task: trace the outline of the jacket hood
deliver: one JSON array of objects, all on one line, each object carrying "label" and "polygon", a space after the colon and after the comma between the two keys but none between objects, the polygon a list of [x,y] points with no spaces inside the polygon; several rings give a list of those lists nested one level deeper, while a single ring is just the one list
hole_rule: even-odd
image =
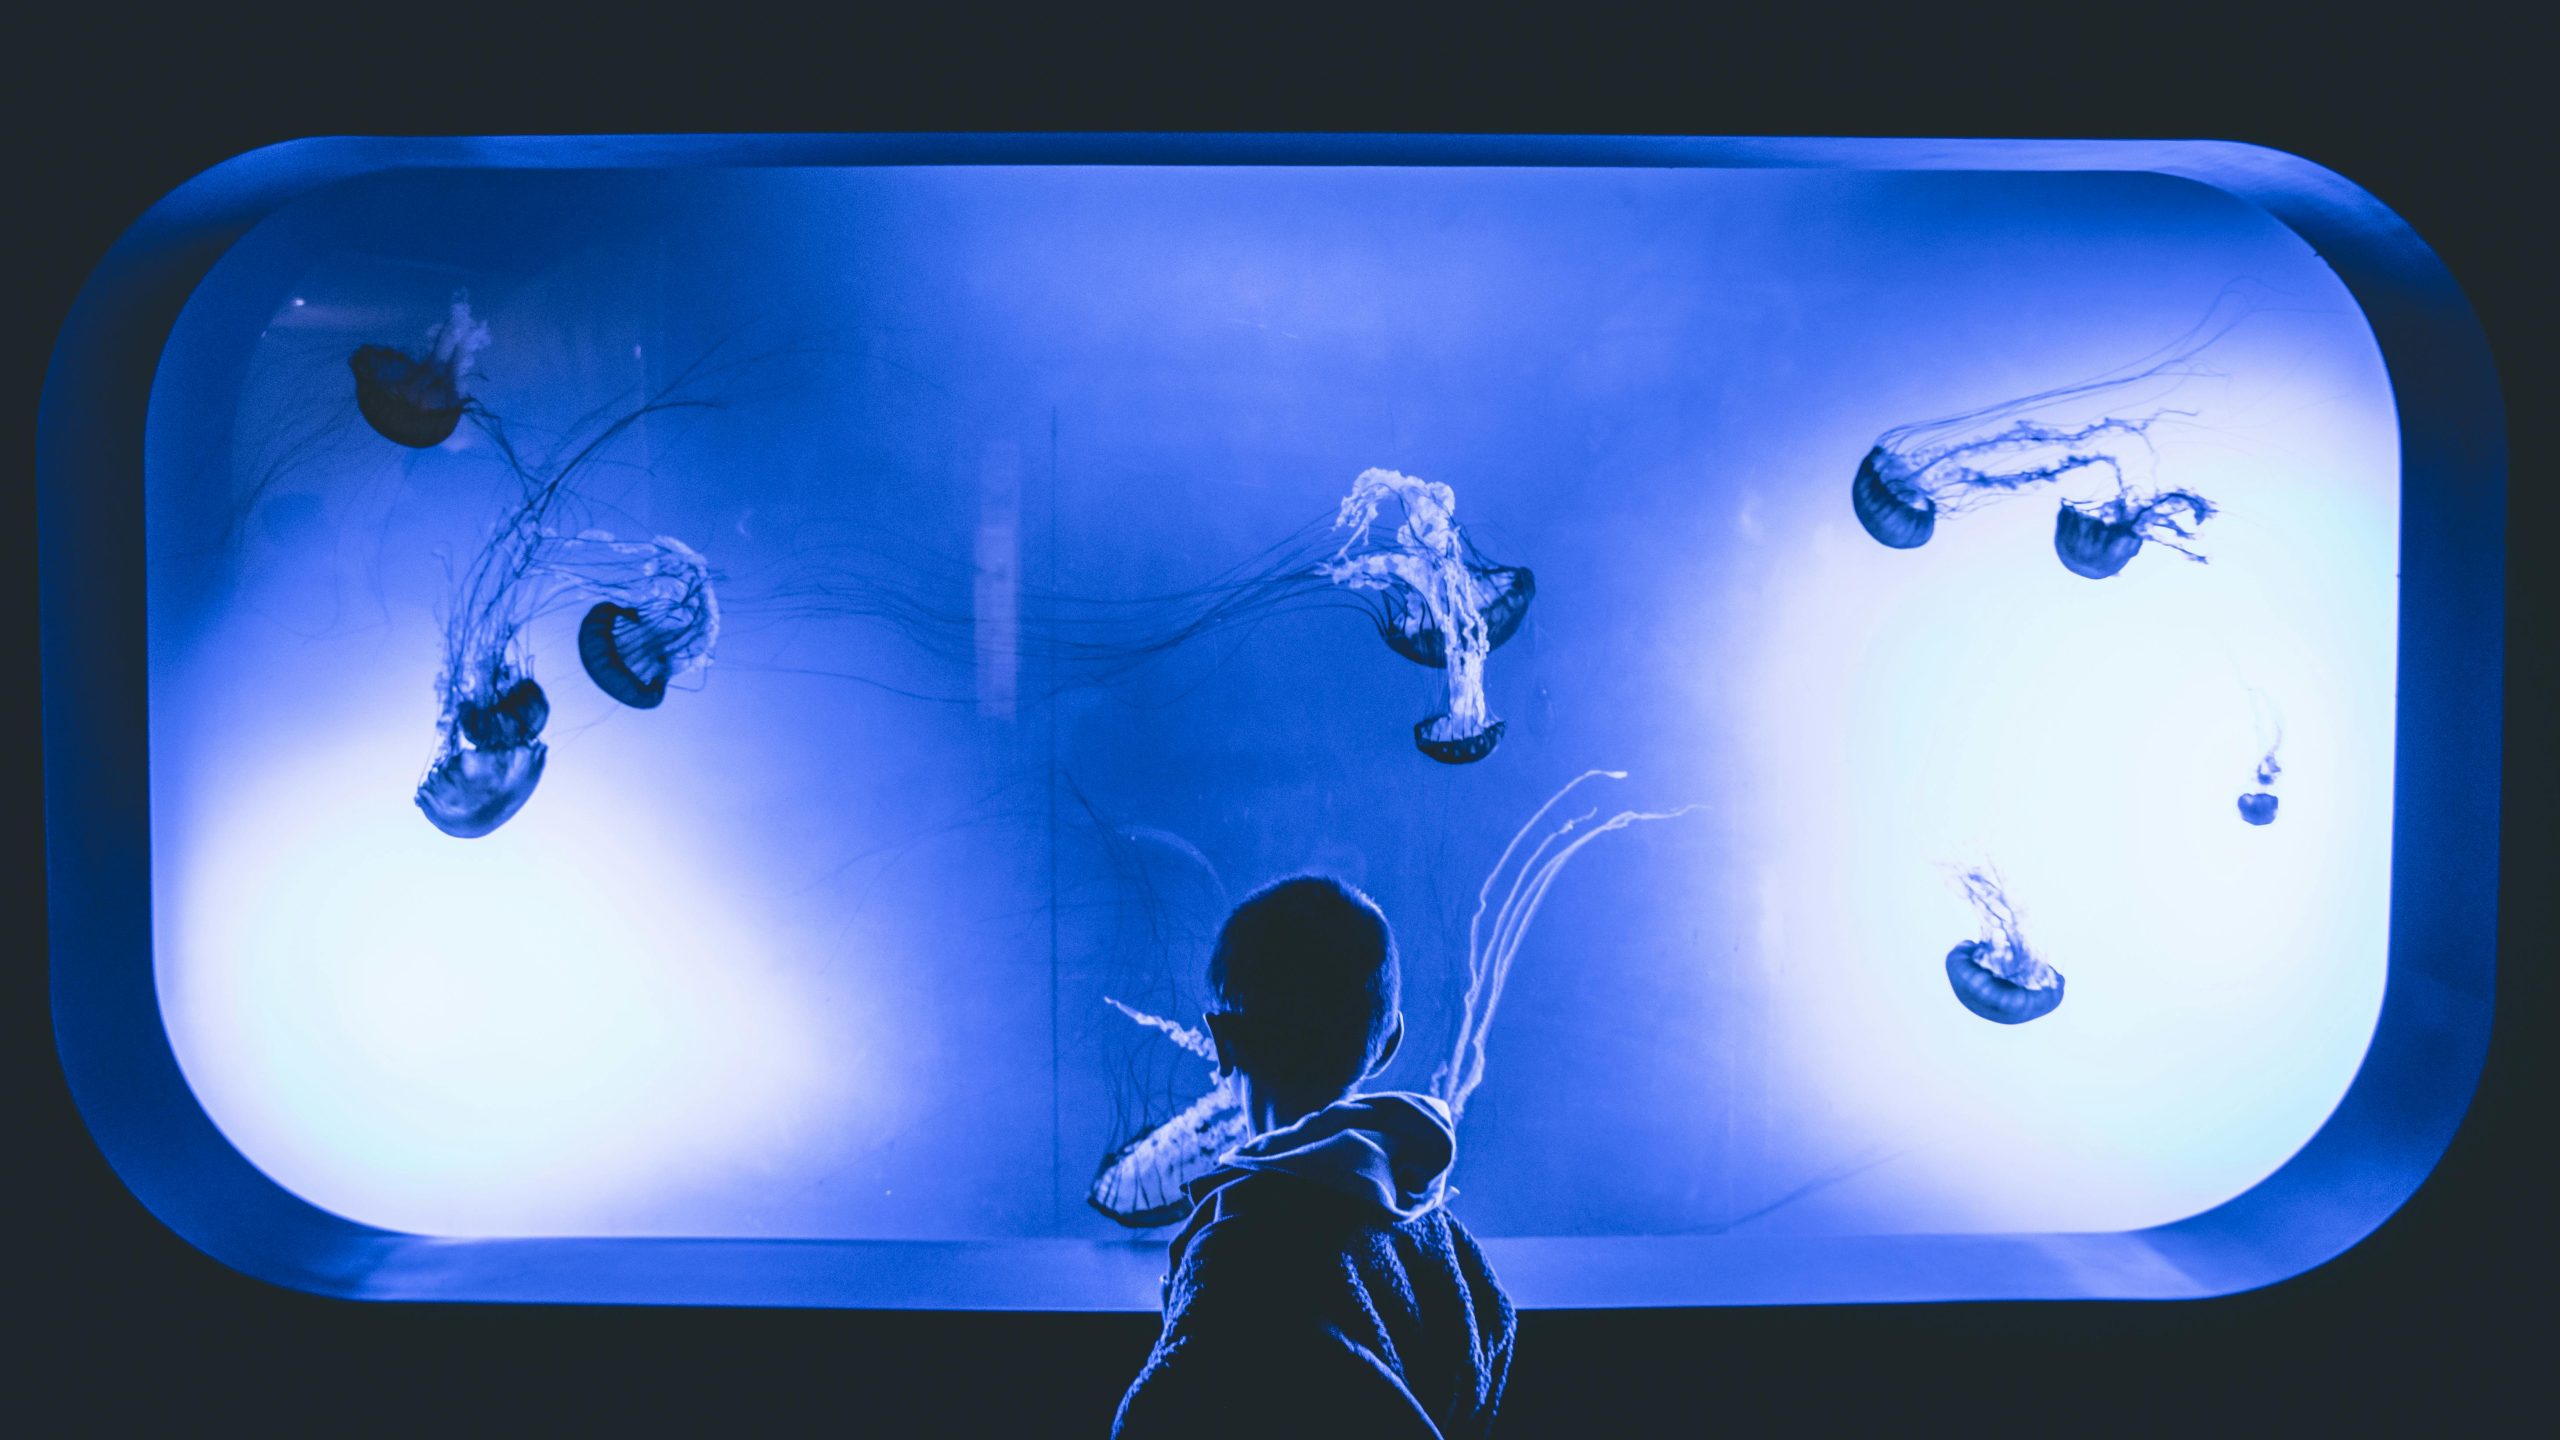
[{"label": "jacket hood", "polygon": [[1222,1169],[1287,1174],[1369,1202],[1401,1222],[1417,1217],[1446,1200],[1446,1178],[1454,1160],[1454,1124],[1447,1105],[1437,1097],[1406,1091],[1346,1097],[1287,1126],[1256,1137],[1221,1156]]}]

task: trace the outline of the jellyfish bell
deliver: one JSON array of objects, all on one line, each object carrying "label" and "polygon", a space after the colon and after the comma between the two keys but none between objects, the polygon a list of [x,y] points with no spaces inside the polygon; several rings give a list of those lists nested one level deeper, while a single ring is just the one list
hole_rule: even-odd
[{"label": "jellyfish bell", "polygon": [[412,353],[387,345],[369,344],[358,347],[350,357],[359,411],[375,432],[397,444],[416,449],[432,448],[450,439],[471,404],[461,385],[476,354],[489,342],[488,326],[472,317],[466,296],[456,295],[447,319],[429,331],[429,345],[423,353]]},{"label": "jellyfish bell", "polygon": [[[1379,593],[1380,613],[1375,617],[1380,638],[1399,655],[1429,668],[1440,669],[1447,667],[1446,633],[1433,622],[1428,604],[1412,586],[1397,582]],[[1486,629],[1488,651],[1499,648],[1519,630],[1536,592],[1534,572],[1528,567],[1470,564],[1469,569]]]},{"label": "jellyfish bell", "polygon": [[1852,482],[1853,510],[1869,536],[1891,549],[1912,549],[1926,544],[1935,530],[1936,506],[1914,483],[1903,464],[1881,443],[1867,451]]},{"label": "jellyfish bell", "polygon": [[547,746],[538,741],[519,746],[488,749],[449,744],[418,785],[413,800],[431,824],[450,837],[469,839],[485,836],[507,822],[524,806],[539,782],[547,757]]},{"label": "jellyfish bell", "polygon": [[1987,865],[1954,868],[1954,875],[1976,915],[1983,938],[1961,942],[1947,953],[1945,971],[1959,1001],[1978,1017],[2001,1024],[2020,1024],[2049,1014],[2063,999],[2063,976],[2033,953],[2022,934],[2017,907],[2010,901],[1998,872]]},{"label": "jellyfish bell", "polygon": [[2216,508],[2201,496],[2182,490],[2168,491],[2146,499],[2122,488],[2116,497],[2088,506],[2065,499],[2058,508],[2054,540],[2055,551],[2067,570],[2091,579],[2107,579],[2122,571],[2147,542],[2164,545],[2201,564],[2206,559],[2182,543],[2194,537],[2194,526],[2212,517]]},{"label": "jellyfish bell", "polygon": [[486,691],[486,698],[467,699],[456,707],[456,722],[464,736],[478,749],[494,751],[514,749],[531,744],[543,731],[550,709],[547,697],[534,678],[501,671]]},{"label": "jellyfish bell", "polygon": [[1955,995],[1965,1008],[1980,1018],[2004,1025],[2022,1024],[2050,1014],[2063,1001],[2063,976],[2044,963],[1981,940],[1966,940],[1949,951],[1944,965]]},{"label": "jellyfish bell", "polygon": [[1117,1223],[1130,1228],[1152,1228],[1175,1223],[1190,1212],[1191,1200],[1185,1185],[1215,1168],[1219,1157],[1251,1138],[1248,1123],[1232,1086],[1220,1081],[1206,1094],[1168,1120],[1137,1135],[1105,1156],[1087,1193],[1088,1204]]},{"label": "jellyfish bell", "polygon": [[451,438],[467,408],[451,379],[420,359],[385,345],[361,345],[350,357],[359,412],[378,435],[415,450],[432,448]]},{"label": "jellyfish bell", "polygon": [[1434,761],[1454,766],[1474,763],[1488,757],[1500,743],[1506,723],[1497,717],[1479,728],[1462,726],[1447,715],[1439,715],[1416,723],[1414,730],[1415,745],[1420,752]]},{"label": "jellyfish bell", "polygon": [[662,536],[646,545],[625,544],[593,535],[580,537],[581,548],[625,559],[641,555],[638,577],[605,584],[609,597],[593,604],[582,619],[577,636],[581,665],[597,687],[623,705],[644,710],[661,705],[670,682],[707,664],[719,630],[719,609],[704,558],[681,542]]},{"label": "jellyfish bell", "polygon": [[2237,802],[2239,812],[2244,820],[2252,826],[2267,826],[2275,820],[2278,808],[2278,797],[2269,793],[2258,792],[2240,795]]},{"label": "jellyfish bell", "polygon": [[2094,579],[2106,579],[2120,572],[2140,549],[2143,542],[2127,523],[2107,521],[2065,502],[2058,509],[2054,545],[2063,565],[2075,574]]},{"label": "jellyfish bell", "polygon": [[603,600],[590,608],[579,627],[579,652],[585,672],[607,694],[629,708],[653,709],[662,702],[671,672],[664,648],[654,641],[647,619],[635,608]]}]

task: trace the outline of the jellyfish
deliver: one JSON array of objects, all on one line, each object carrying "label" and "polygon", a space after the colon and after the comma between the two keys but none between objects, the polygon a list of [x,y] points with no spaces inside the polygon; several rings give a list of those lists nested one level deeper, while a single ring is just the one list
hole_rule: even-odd
[{"label": "jellyfish", "polygon": [[[1473,598],[1483,618],[1488,652],[1499,648],[1517,632],[1535,595],[1535,575],[1528,567],[1498,565],[1485,560],[1462,535]],[[1447,668],[1447,639],[1419,590],[1400,580],[1379,591],[1374,621],[1382,639],[1394,652],[1431,669]]]},{"label": "jellyfish", "polygon": [[449,439],[474,403],[462,388],[477,355],[490,341],[488,325],[473,318],[466,292],[455,293],[447,319],[428,330],[426,350],[417,353],[379,344],[360,345],[349,358],[359,411],[376,433],[395,443],[415,449],[433,448]]},{"label": "jellyfish", "polygon": [[2020,932],[2016,910],[2006,896],[1996,872],[1984,867],[1968,867],[1955,872],[1980,922],[1983,938],[1961,942],[1949,951],[1944,964],[1955,995],[1968,1011],[1986,1020],[2005,1025],[2022,1024],[2051,1013],[2063,1001],[2063,975],[2032,954]]},{"label": "jellyfish", "polygon": [[[1852,509],[1869,536],[1891,549],[1915,549],[1932,539],[1939,516],[1961,514],[2026,490],[2062,481],[2084,470],[2105,469],[2122,480],[2124,459],[2131,449],[2147,446],[2150,428],[2173,412],[2158,403],[2187,378],[2205,373],[2196,358],[2248,314],[2245,305],[2234,314],[2225,303],[2234,292],[2228,290],[2197,326],[2161,350],[2097,377],[1933,419],[1896,426],[1881,435],[1859,463],[1851,488]],[[2175,506],[2170,492],[2138,502],[2118,520],[2132,520],[2145,507]]]},{"label": "jellyfish", "polygon": [[1213,1074],[1217,1059],[1214,1043],[1201,1031],[1146,1013],[1105,995],[1105,1003],[1144,1027],[1156,1030],[1214,1067],[1210,1089],[1169,1119],[1144,1130],[1104,1156],[1087,1195],[1089,1205],[1117,1222],[1133,1228],[1152,1228],[1180,1220],[1190,1207],[1184,1186],[1215,1168],[1221,1156],[1246,1140],[1250,1132],[1232,1079]]},{"label": "jellyfish", "polygon": [[[1323,571],[1338,586],[1386,593],[1394,626],[1381,622],[1381,635],[1402,635],[1408,643],[1393,648],[1427,665],[1436,656],[1446,676],[1446,709],[1414,724],[1415,746],[1431,759],[1450,765],[1474,763],[1490,754],[1500,741],[1504,722],[1490,714],[1484,691],[1484,666],[1493,644],[1485,606],[1492,601],[1511,613],[1508,625],[1515,631],[1534,588],[1524,573],[1502,577],[1499,589],[1479,578],[1454,519],[1455,497],[1451,487],[1380,468],[1363,470],[1337,512],[1336,529],[1350,532]],[[1371,537],[1380,506],[1392,497],[1403,514],[1389,543],[1373,545]]]},{"label": "jellyfish", "polygon": [[416,804],[436,828],[455,838],[479,838],[497,829],[523,807],[540,780],[547,758],[547,746],[538,739],[549,716],[549,702],[537,682],[501,649],[451,694],[440,730],[441,743],[414,795]]},{"label": "jellyfish", "polygon": [[701,555],[677,539],[661,536],[646,544],[620,543],[602,531],[584,533],[579,540],[593,554],[618,562],[625,575],[615,576],[594,573],[605,568],[584,555],[568,555],[560,564],[588,572],[587,589],[603,594],[586,612],[577,631],[582,667],[600,690],[623,705],[645,710],[661,705],[670,682],[708,666],[719,629],[719,609],[708,566]]},{"label": "jellyfish", "polygon": [[[1453,764],[1481,758],[1498,743],[1502,723],[1485,712],[1484,658],[1522,630],[1538,588],[1531,568],[1492,560],[1452,520],[1453,492],[1386,470],[1370,470],[1333,510],[1201,584],[1169,592],[1099,596],[1028,583],[1014,583],[1000,633],[988,634],[976,610],[971,572],[949,556],[870,531],[835,541],[806,535],[783,574],[728,587],[723,598],[743,618],[873,619],[893,626],[927,656],[955,670],[973,670],[992,646],[1042,677],[1028,698],[1039,702],[1072,690],[1126,683],[1179,653],[1282,615],[1325,609],[1356,609],[1390,651],[1416,664],[1444,671],[1451,702],[1415,728],[1417,749]],[[909,698],[944,704],[976,703],[977,695],[955,677],[947,687],[897,689]],[[1376,535],[1376,512],[1390,496],[1398,500],[1404,519],[1390,537]],[[845,677],[892,689],[872,676]]]},{"label": "jellyfish", "polygon": [[2092,579],[2106,579],[2120,572],[2148,541],[2173,550],[2200,564],[2207,558],[2189,547],[2196,527],[2216,513],[2216,507],[2202,496],[2187,490],[2146,491],[2120,482],[2117,495],[2093,504],[2063,500],[2057,511],[2054,548],[2067,570]]},{"label": "jellyfish", "polygon": [[[1486,1034],[1520,947],[1552,884],[1574,855],[1596,838],[1644,822],[1676,818],[1701,808],[1694,804],[1663,812],[1624,810],[1596,823],[1597,806],[1565,820],[1522,853],[1527,837],[1572,790],[1593,778],[1626,779],[1625,771],[1588,770],[1558,789],[1516,832],[1484,880],[1469,928],[1461,1018],[1450,1058],[1434,1072],[1432,1089],[1458,1118],[1485,1075]],[[1213,1075],[1211,1089],[1169,1119],[1142,1131],[1104,1156],[1088,1196],[1090,1205],[1124,1225],[1145,1229],[1179,1220],[1190,1208],[1184,1185],[1210,1172],[1249,1132],[1232,1081]],[[1202,1032],[1105,997],[1106,1004],[1215,1066],[1215,1044]],[[1492,895],[1508,875],[1498,907]]]},{"label": "jellyfish", "polygon": [[547,747],[538,739],[551,708],[520,637],[529,615],[524,577],[533,568],[527,531],[518,516],[477,556],[447,629],[445,661],[435,682],[439,699],[438,746],[414,794],[415,803],[436,828],[459,839],[481,838],[510,820],[530,798],[547,761]]},{"label": "jellyfish", "polygon": [[595,529],[564,536],[558,522],[576,506],[574,480],[623,433],[651,413],[703,403],[680,398],[679,391],[694,377],[699,361],[669,385],[544,462],[528,461],[495,421],[485,421],[495,449],[519,484],[516,503],[494,523],[490,536],[460,574],[445,619],[444,652],[434,686],[438,698],[437,745],[412,798],[430,823],[455,838],[481,838],[508,822],[528,802],[546,767],[548,748],[539,738],[549,716],[550,700],[536,679],[526,629],[559,606],[596,597],[663,617],[683,610],[680,593],[698,593],[699,624],[670,627],[692,638],[666,647],[660,683],[704,661],[718,624],[702,557],[672,539],[629,545]]},{"label": "jellyfish", "polygon": [[2255,768],[2254,777],[2257,789],[2238,796],[2237,805],[2242,818],[2253,827],[2273,824],[2278,808],[2278,797],[2270,792],[2282,771],[2277,755],[2283,740],[2282,718],[2275,713],[2272,703],[2252,688],[2251,697],[2256,701],[2261,739],[2265,741],[2265,749]]}]

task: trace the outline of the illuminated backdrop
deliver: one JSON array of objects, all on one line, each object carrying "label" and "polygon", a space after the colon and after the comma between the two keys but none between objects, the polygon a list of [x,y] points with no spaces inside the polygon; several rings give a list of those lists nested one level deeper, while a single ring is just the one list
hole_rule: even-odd
[{"label": "illuminated backdrop", "polygon": [[[148,447],[152,872],[158,993],[184,1077],[228,1140],[287,1190],[358,1222],[443,1236],[657,1235],[907,1239],[1123,1238],[1082,1199],[1103,1152],[1199,1093],[1205,1069],[1102,999],[1195,1020],[1204,947],[1226,905],[1266,878],[1314,866],[1365,886],[1400,928],[1412,1038],[1386,1084],[1421,1089],[1452,1035],[1467,914],[1504,838],[1562,782],[1595,765],[1631,772],[1603,801],[1699,811],[1600,841],[1562,877],[1522,951],[1460,1142],[1458,1212],[1486,1237],[2107,1231],[2176,1221],[2247,1190],[2301,1146],[2345,1093],[2382,1001],[2389,888],[2399,470],[2391,391],[2364,317],[2311,247],[2251,204],[2157,174],[932,166],[899,169],[377,174],[290,203],[227,253],[189,303],[157,370]],[[482,840],[440,835],[410,803],[436,739],[434,677],[453,580],[519,485],[481,428],[422,451],[387,444],[356,415],[346,356],[368,342],[418,347],[460,291],[491,332],[471,393],[533,454],[678,379],[717,406],[649,415],[581,472],[589,519],[700,550],[724,596],[716,657],[650,712],[618,706],[580,674],[574,609],[527,635],[550,705],[548,770],[521,814]],[[1331,509],[1372,465],[1449,484],[1471,539],[1538,578],[1528,622],[1486,665],[1503,744],[1477,765],[1437,766],[1410,743],[1439,683],[1343,608],[1277,608],[1101,678],[1004,638],[1054,597],[1135,606],[1142,627]],[[1880,547],[1851,512],[1850,477],[1884,430],[2105,373],[2168,345],[2236,296],[2243,314],[2177,383],[2133,464],[2215,502],[2193,562],[2156,545],[2101,582],[2057,560],[2053,488],[1949,518],[1920,549]],[[1991,1026],[1956,1003],[1941,959],[1976,928],[1947,864],[1994,863],[2069,999],[2030,1025]],[[2261,829],[2235,810],[2280,724],[2282,814]],[[934,621],[847,600],[904,593]]]}]

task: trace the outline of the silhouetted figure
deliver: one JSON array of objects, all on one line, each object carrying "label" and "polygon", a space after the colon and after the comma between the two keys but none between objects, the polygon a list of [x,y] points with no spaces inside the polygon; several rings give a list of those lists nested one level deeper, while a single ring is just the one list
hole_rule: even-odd
[{"label": "silhouetted figure", "polygon": [[1398,1092],[1350,1095],[1355,1084],[1385,1068],[1403,1038],[1398,960],[1389,923],[1369,898],[1333,879],[1305,876],[1274,883],[1245,900],[1225,922],[1208,963],[1209,1015],[1221,1075],[1238,1088],[1251,1136],[1188,1188],[1195,1208],[1171,1244],[1162,1334],[1116,1417],[1114,1437],[1262,1435],[1476,1437],[1490,1433],[1513,1352],[1515,1313],[1471,1234],[1445,1209],[1455,1127],[1438,1097]]}]

